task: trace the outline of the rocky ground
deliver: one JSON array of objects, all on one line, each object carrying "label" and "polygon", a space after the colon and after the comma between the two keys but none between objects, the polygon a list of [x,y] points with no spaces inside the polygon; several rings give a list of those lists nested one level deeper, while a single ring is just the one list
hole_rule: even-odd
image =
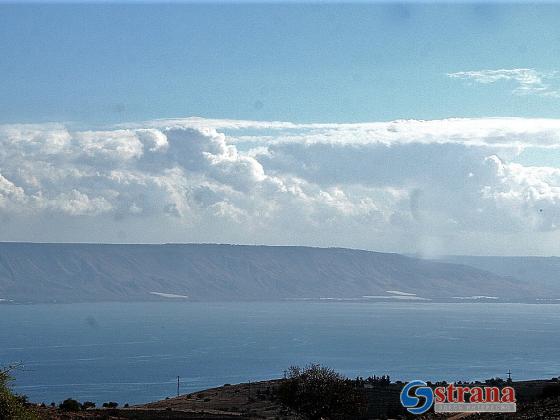
[{"label": "rocky ground", "polygon": [[246,383],[235,385],[228,385],[157,402],[146,404],[142,408],[150,409],[183,410],[202,411],[215,410],[232,417],[246,416],[250,418],[271,419],[291,419],[296,418],[295,414],[279,402],[276,397],[276,390],[280,382],[279,380]]},{"label": "rocky ground", "polygon": [[46,408],[41,409],[41,418],[52,420],[81,419],[137,419],[141,420],[156,419],[270,419],[286,420],[298,419],[297,415],[278,401],[274,394],[279,382],[275,380],[224,386],[184,395],[178,397],[127,408],[107,409],[92,409],[76,413],[62,412],[58,409]]}]

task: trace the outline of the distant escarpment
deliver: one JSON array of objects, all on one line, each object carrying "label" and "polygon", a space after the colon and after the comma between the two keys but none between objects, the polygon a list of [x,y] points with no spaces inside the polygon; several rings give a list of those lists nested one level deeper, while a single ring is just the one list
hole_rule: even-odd
[{"label": "distant escarpment", "polygon": [[396,254],[337,248],[318,248],[287,246],[252,246],[197,244],[130,245],[112,244],[68,244],[0,243],[0,299],[5,303],[173,300],[222,301],[280,300],[291,299],[435,300],[442,299],[457,301],[498,298],[520,300],[550,296],[549,283],[532,284],[514,277],[467,265],[467,261],[429,261]]}]

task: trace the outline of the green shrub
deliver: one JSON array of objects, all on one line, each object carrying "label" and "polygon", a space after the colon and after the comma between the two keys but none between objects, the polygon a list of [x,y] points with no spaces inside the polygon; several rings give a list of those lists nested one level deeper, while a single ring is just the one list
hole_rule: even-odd
[{"label": "green shrub", "polygon": [[76,400],[69,398],[65,400],[60,404],[59,405],[59,409],[66,411],[76,412],[82,410],[82,405]]},{"label": "green shrub", "polygon": [[0,419],[21,420],[32,420],[37,419],[37,416],[33,409],[27,406],[27,397],[15,395],[10,389],[9,384],[12,379],[10,373],[15,367],[8,367],[6,368],[0,368]]}]

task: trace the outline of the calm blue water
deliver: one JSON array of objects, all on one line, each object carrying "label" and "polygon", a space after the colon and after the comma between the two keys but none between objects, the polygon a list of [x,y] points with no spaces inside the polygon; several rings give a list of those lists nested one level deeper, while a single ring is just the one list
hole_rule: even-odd
[{"label": "calm blue water", "polygon": [[560,375],[560,333],[560,305],[393,303],[335,303],[288,302],[284,303],[128,303],[18,306],[0,305],[0,365],[18,361],[25,362],[25,370],[17,373],[16,390],[39,402],[59,401],[70,396],[82,400],[140,403],[171,396],[175,393],[177,375],[182,377],[182,391],[187,392],[224,384],[279,377],[292,364],[323,363],[353,377],[387,373],[396,379],[481,379],[504,374],[510,368],[515,379],[541,378]]}]

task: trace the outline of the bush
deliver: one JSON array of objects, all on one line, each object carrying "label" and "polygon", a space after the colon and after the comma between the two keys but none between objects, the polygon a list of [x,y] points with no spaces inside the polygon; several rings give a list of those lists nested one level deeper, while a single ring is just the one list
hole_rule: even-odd
[{"label": "bush", "polygon": [[21,420],[28,420],[37,419],[37,415],[31,408],[27,407],[26,401],[26,397],[18,396],[12,393],[9,384],[12,379],[10,373],[15,367],[8,367],[6,368],[0,368],[0,419]]},{"label": "bush", "polygon": [[96,404],[93,402],[89,401],[85,401],[82,405],[82,409],[84,410],[91,409],[96,407]]},{"label": "bush", "polygon": [[102,404],[103,408],[109,408],[111,409],[116,408],[118,407],[118,403],[114,402],[106,402]]},{"label": "bush", "polygon": [[64,411],[70,411],[74,412],[81,411],[82,409],[82,405],[76,400],[69,398],[65,400],[60,404],[59,405],[59,409],[60,409]]},{"label": "bush", "polygon": [[278,389],[278,397],[284,404],[309,420],[329,419],[354,419],[362,417],[365,412],[366,404],[365,395],[357,389],[353,382],[331,369],[317,364],[311,364],[303,369],[296,367],[291,367]]}]

